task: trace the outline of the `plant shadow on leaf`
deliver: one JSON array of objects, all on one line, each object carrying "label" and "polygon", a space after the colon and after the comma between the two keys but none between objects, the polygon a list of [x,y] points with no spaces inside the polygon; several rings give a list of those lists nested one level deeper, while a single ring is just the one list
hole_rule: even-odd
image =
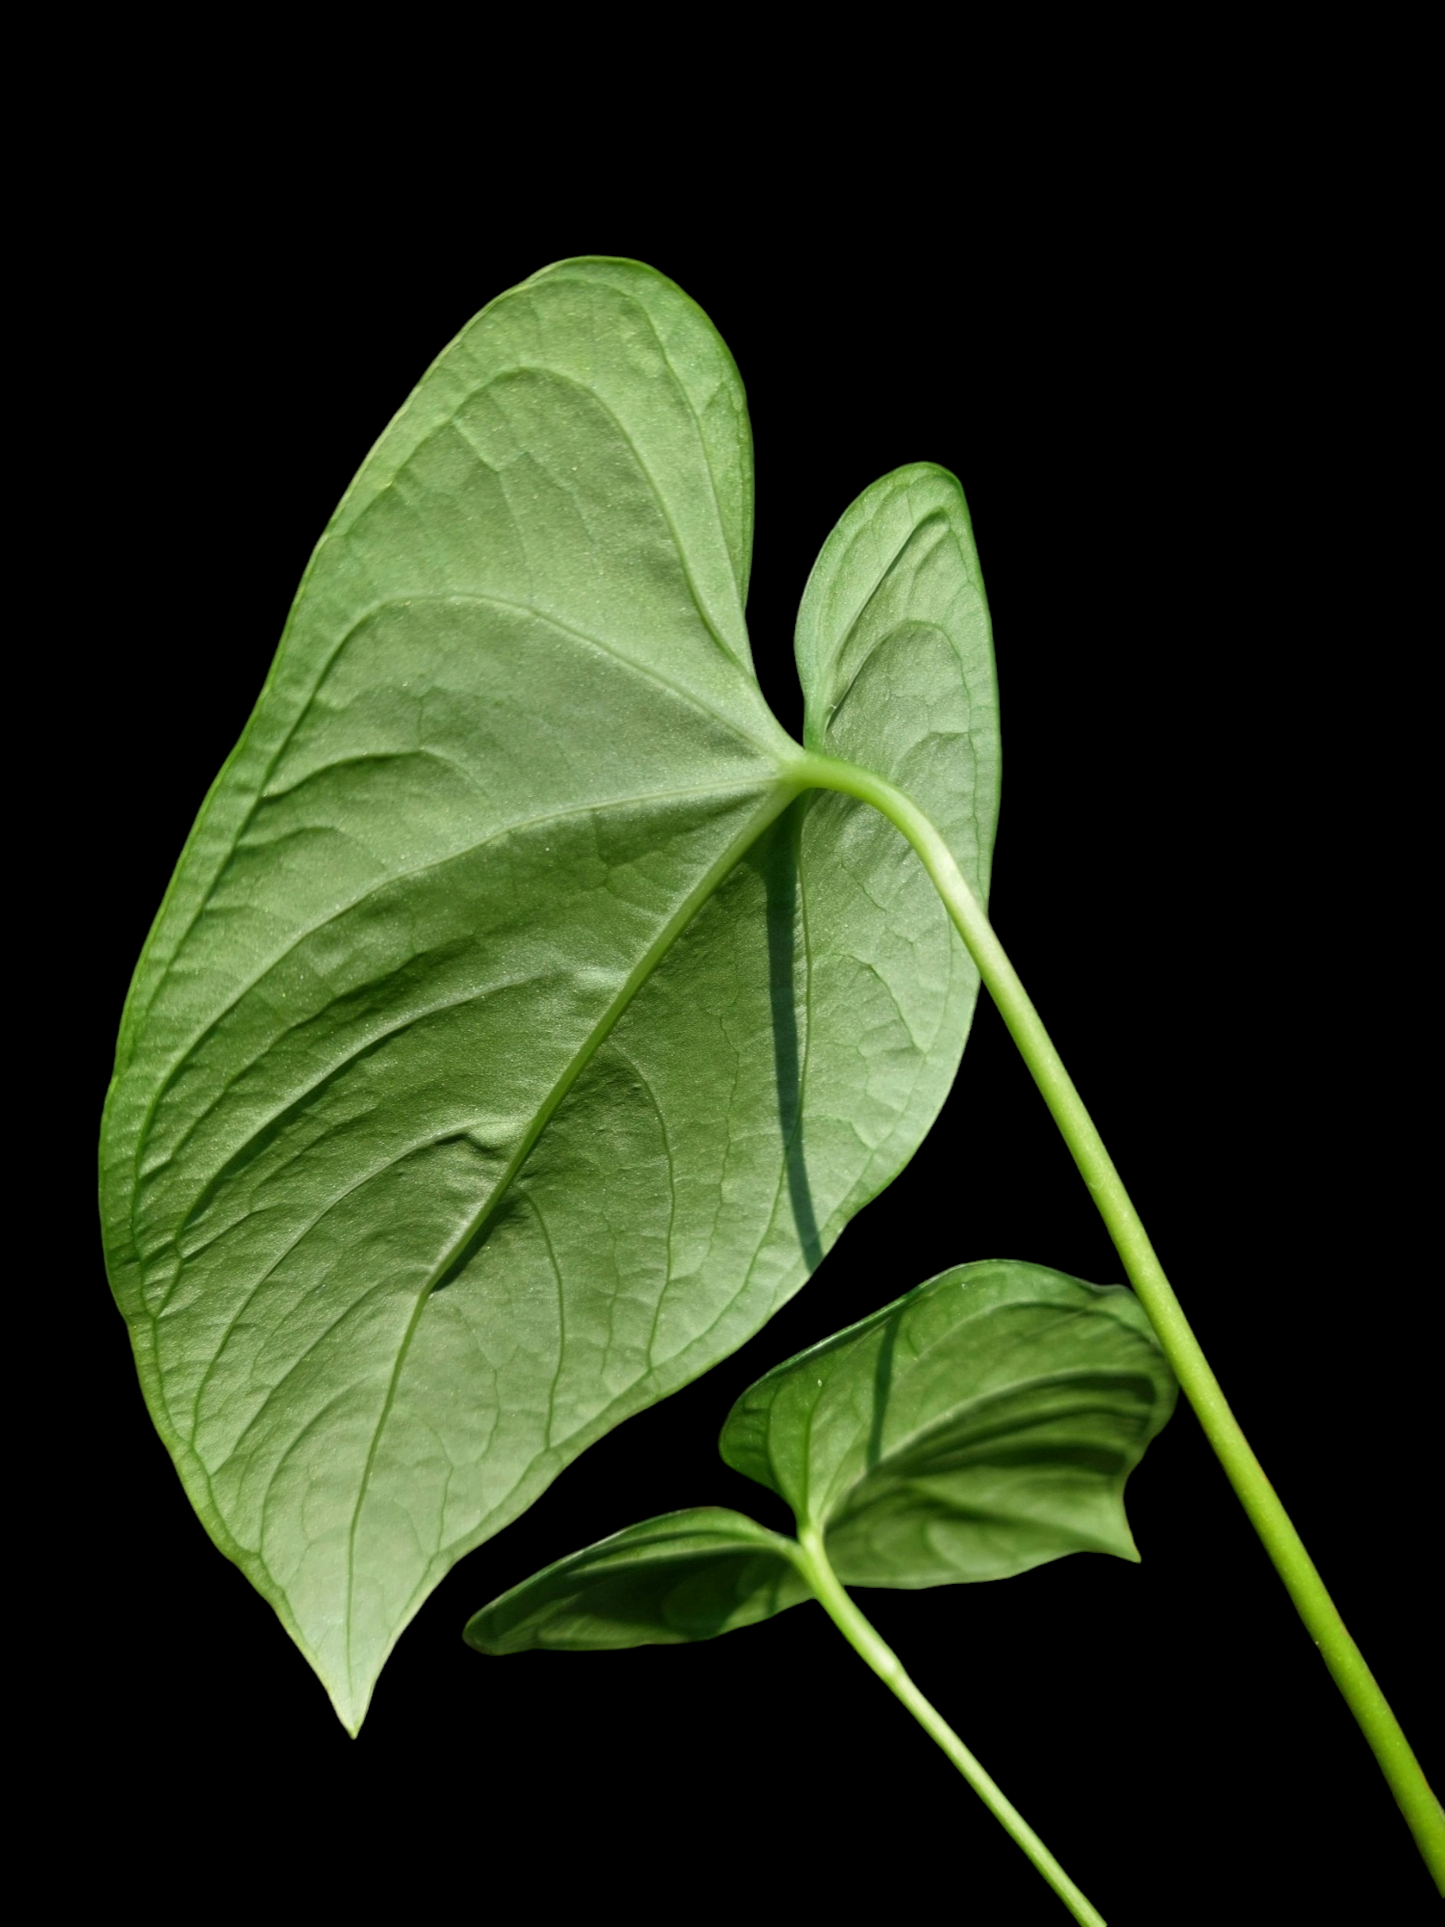
[{"label": "plant shadow on leaf", "polygon": [[783,1141],[789,1200],[799,1246],[810,1270],[822,1262],[823,1250],[807,1168],[796,987],[800,930],[798,920],[798,858],[803,816],[811,805],[811,797],[801,797],[746,861],[760,869],[765,881],[771,1024],[776,1074],[779,1131]]}]

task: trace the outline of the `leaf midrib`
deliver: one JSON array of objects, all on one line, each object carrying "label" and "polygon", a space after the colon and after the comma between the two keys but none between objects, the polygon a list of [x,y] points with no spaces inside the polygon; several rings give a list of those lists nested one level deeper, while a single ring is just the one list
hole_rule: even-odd
[{"label": "leaf midrib", "polygon": [[[197,1049],[300,945],[365,904],[379,892],[471,855],[491,844],[544,825],[613,810],[693,797],[722,797],[762,786],[756,781],[730,785],[714,784],[610,798],[507,823],[483,838],[381,879],[316,923],[299,932],[191,1038],[159,1087],[153,1111]],[[249,1145],[322,1087],[360,1053],[452,1003],[414,1010],[368,1038],[347,1058],[322,1073],[268,1117],[227,1155],[224,1163],[190,1205],[177,1231],[192,1222],[217,1180],[238,1162]],[[204,1119],[204,1114],[192,1122],[162,1159],[143,1174],[148,1183],[170,1167]],[[251,1059],[217,1092],[217,1103],[229,1095],[238,1079],[254,1068],[258,1059]],[[269,1041],[267,1050],[314,1019],[314,1015],[302,1019]],[[143,1133],[137,1145],[137,1196],[140,1190],[139,1162],[147,1140]]]},{"label": "leaf midrib", "polygon": [[705,873],[640,960],[536,1110],[533,1119],[489,1196],[465,1229],[440,1256],[420,1290],[396,1356],[359,1485],[348,1535],[347,1578],[347,1683],[355,1690],[352,1651],[356,1535],[380,1444],[394,1404],[407,1357],[428,1300],[465,1261],[478,1244],[543,1132],[575,1081],[696,914],[761,835],[795,799],[802,785],[783,774],[760,808]]}]

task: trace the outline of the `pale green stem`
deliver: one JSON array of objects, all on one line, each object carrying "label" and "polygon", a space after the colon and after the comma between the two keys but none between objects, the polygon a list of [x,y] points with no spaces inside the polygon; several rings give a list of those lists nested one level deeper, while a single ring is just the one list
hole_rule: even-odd
[{"label": "pale green stem", "polygon": [[854,1603],[827,1561],[821,1534],[814,1528],[801,1529],[795,1560],[817,1598],[847,1640],[931,1736],[1078,1921],[1089,1927],[1107,1927],[1102,1917],[944,1719],[913,1683],[898,1659]]},{"label": "pale green stem", "polygon": [[908,797],[868,771],[815,753],[804,753],[799,773],[806,784],[852,795],[877,808],[903,833],[922,860],[1069,1148],[1167,1356],[1220,1462],[1322,1657],[1366,1738],[1438,1887],[1445,1894],[1445,1814],[1393,1713],[1336,1608],[1289,1517],[1244,1436],[1171,1287],[1101,1138],[1041,1021],[979,903],[938,830]]}]

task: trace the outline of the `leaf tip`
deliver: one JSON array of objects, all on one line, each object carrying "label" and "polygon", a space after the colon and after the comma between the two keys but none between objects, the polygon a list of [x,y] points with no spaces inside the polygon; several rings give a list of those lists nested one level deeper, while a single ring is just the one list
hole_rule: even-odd
[{"label": "leaf tip", "polygon": [[359,1692],[349,1686],[332,1686],[329,1681],[323,1681],[334,1712],[350,1738],[357,1739],[369,1709],[374,1680]]}]

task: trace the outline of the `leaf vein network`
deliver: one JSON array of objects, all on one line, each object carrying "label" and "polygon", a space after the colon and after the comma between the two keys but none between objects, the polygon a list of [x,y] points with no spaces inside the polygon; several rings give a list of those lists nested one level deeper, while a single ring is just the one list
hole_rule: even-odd
[{"label": "leaf vein network", "polygon": [[[729,784],[707,784],[690,788],[597,799],[588,803],[504,824],[487,836],[440,855],[414,867],[379,878],[359,894],[299,932],[252,977],[185,1044],[159,1086],[151,1107],[152,1114],[194,1053],[268,976],[311,938],[346,917],[380,893],[475,854],[489,846],[553,823],[690,797],[723,797],[763,788],[760,778]],[[203,1120],[205,1112],[189,1125],[173,1149],[144,1175],[150,1179],[166,1168]],[[254,1059],[235,1072],[220,1089],[223,1097],[253,1067]],[[139,1163],[148,1134],[145,1126],[138,1135],[136,1156],[139,1188]],[[315,1012],[278,1035],[285,1037],[315,1020]],[[429,1013],[425,1010],[414,1013],[394,1028],[401,1029]],[[266,1048],[274,1048],[277,1039],[271,1039]]]}]

